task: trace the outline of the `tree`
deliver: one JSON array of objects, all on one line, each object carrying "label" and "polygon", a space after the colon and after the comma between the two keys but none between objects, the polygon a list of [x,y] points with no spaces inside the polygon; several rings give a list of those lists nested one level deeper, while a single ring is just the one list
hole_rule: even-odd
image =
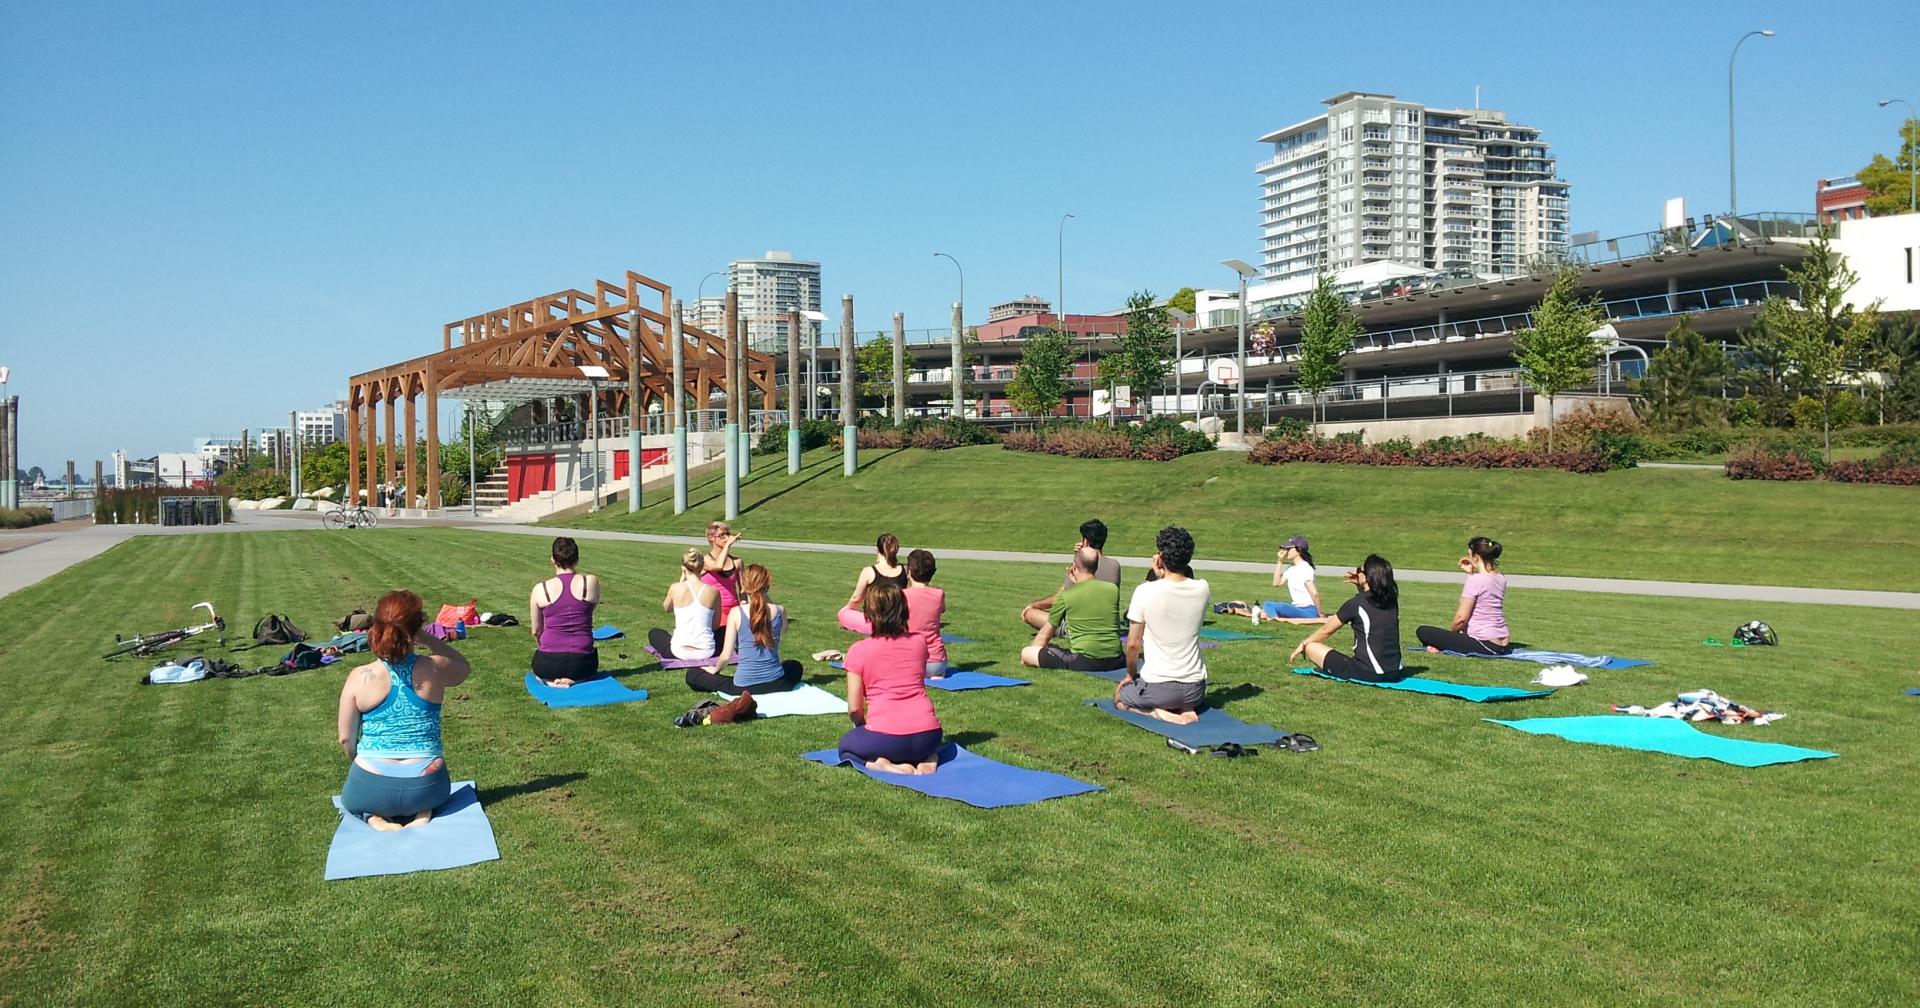
[{"label": "tree", "polygon": [[871,341],[859,347],[856,353],[857,395],[862,396],[886,397],[892,390],[892,345],[890,336],[883,332],[877,332]]},{"label": "tree", "polygon": [[42,483],[46,477],[43,468],[37,465],[29,468],[25,474],[25,481],[31,485],[36,485]]},{"label": "tree", "polygon": [[1779,339],[1756,322],[1739,330],[1741,346],[1734,364],[1735,379],[1743,394],[1757,406],[1757,420],[1764,426],[1784,427],[1791,423],[1791,405],[1794,398],[1790,363]]},{"label": "tree", "polygon": [[1165,307],[1183,312],[1190,316],[1196,314],[1197,291],[1191,287],[1183,287],[1168,299]]},{"label": "tree", "polygon": [[1576,295],[1580,275],[1578,269],[1569,265],[1559,270],[1547,294],[1533,312],[1533,325],[1516,333],[1514,358],[1523,381],[1548,398],[1548,449],[1554,450],[1554,403],[1557,395],[1590,382],[1600,355],[1600,346],[1593,334],[1607,318],[1596,298],[1582,300]]},{"label": "tree", "polygon": [[1920,418],[1920,312],[1884,313],[1863,354],[1863,365],[1878,372],[1879,379],[1872,391],[1870,400],[1879,423],[1904,422]]},{"label": "tree", "polygon": [[1322,396],[1342,374],[1341,358],[1352,349],[1353,340],[1360,330],[1359,320],[1350,303],[1336,290],[1333,277],[1323,273],[1317,279],[1315,287],[1308,297],[1302,312],[1303,320],[1298,353],[1296,386],[1313,397],[1316,430],[1323,409]]},{"label": "tree", "polygon": [[1689,318],[1683,315],[1666,335],[1667,347],[1654,354],[1646,377],[1637,384],[1650,420],[1658,427],[1668,430],[1679,430],[1720,425],[1725,419],[1720,395],[1732,368],[1721,348],[1708,343],[1691,327]]},{"label": "tree", "polygon": [[301,468],[303,490],[314,491],[324,487],[343,485],[347,482],[350,461],[347,444],[343,441],[336,441],[318,447],[305,446],[302,453]]},{"label": "tree", "polygon": [[1878,303],[1857,310],[1845,297],[1859,278],[1831,246],[1830,234],[1823,230],[1814,240],[1800,266],[1783,271],[1798,293],[1796,300],[1770,296],[1762,305],[1756,324],[1776,341],[1804,392],[1820,401],[1824,456],[1831,462],[1832,401],[1836,383],[1858,362],[1861,351],[1877,326]]},{"label": "tree", "polygon": [[1915,161],[1920,155],[1920,119],[1908,119],[1902,123],[1899,134],[1899,149],[1894,159],[1876,153],[1870,163],[1856,173],[1860,181],[1870,192],[1865,207],[1871,216],[1886,216],[1910,212]]},{"label": "tree", "polygon": [[971,405],[976,417],[984,416],[983,404],[985,399],[981,381],[975,378],[976,371],[985,361],[979,349],[980,343],[977,327],[968,327],[964,332],[961,347],[962,387],[962,398]]},{"label": "tree", "polygon": [[1112,386],[1126,386],[1143,403],[1149,401],[1149,392],[1162,384],[1171,370],[1173,331],[1168,310],[1155,305],[1154,294],[1143,289],[1128,297],[1126,330],[1117,340],[1114,350],[1102,356],[1098,364],[1099,375]]},{"label": "tree", "polygon": [[1006,389],[1008,397],[1015,407],[1023,412],[1036,415],[1051,415],[1064,399],[1069,387],[1067,376],[1076,359],[1069,337],[1057,327],[1048,326],[1030,337]]}]

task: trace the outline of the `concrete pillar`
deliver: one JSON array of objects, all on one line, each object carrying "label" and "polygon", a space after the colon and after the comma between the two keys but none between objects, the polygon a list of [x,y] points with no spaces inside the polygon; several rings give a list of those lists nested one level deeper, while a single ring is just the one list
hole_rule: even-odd
[{"label": "concrete pillar", "polygon": [[739,511],[739,483],[741,471],[739,452],[739,403],[742,395],[737,382],[737,366],[742,338],[737,293],[729,289],[724,298],[725,368],[727,407],[722,442],[724,458],[724,518],[729,521],[737,519]]},{"label": "concrete pillar", "polygon": [[898,426],[904,423],[906,412],[907,387],[905,353],[904,314],[896,311],[893,317],[892,416],[894,425]]},{"label": "concrete pillar", "polygon": [[103,487],[103,465],[102,460],[94,460],[93,485],[93,491],[96,498],[100,495]]},{"label": "concrete pillar", "polygon": [[[288,442],[290,494],[297,499],[302,494],[301,447],[296,411],[289,411],[289,437]],[[409,430],[412,431],[411,412],[409,412]]]},{"label": "concrete pillar", "polygon": [[16,508],[17,483],[16,476],[17,466],[14,462],[13,423],[16,412],[14,406],[15,396],[0,396],[0,508]]},{"label": "concrete pillar", "polygon": [[964,328],[962,303],[956,301],[952,307],[950,364],[952,416],[957,419],[963,419],[965,415],[964,393],[962,373]]},{"label": "concrete pillar", "polygon": [[66,463],[65,476],[65,495],[67,499],[73,499],[76,495],[74,487],[77,479],[75,464],[74,460],[68,459]]},{"label": "concrete pillar", "polygon": [[684,357],[683,304],[677,299],[672,302],[670,310],[669,333],[671,368],[671,421],[674,437],[671,462],[674,473],[674,515],[684,514],[688,506],[688,479]]},{"label": "concrete pillar", "polygon": [[751,467],[751,384],[749,380],[751,340],[749,320],[743,315],[740,320],[741,347],[736,360],[738,386],[741,390],[738,420],[739,427],[736,436],[739,450],[740,474],[744,479]]},{"label": "concrete pillar", "polygon": [[857,467],[857,445],[856,412],[853,396],[854,346],[854,310],[852,294],[843,295],[840,337],[840,409],[843,432],[843,476],[853,476]]},{"label": "concrete pillar", "polygon": [[789,417],[787,435],[788,474],[798,474],[801,467],[801,446],[800,427],[802,416],[798,408],[801,388],[800,369],[800,329],[804,321],[799,311],[792,311],[788,315],[787,392],[785,404]]}]

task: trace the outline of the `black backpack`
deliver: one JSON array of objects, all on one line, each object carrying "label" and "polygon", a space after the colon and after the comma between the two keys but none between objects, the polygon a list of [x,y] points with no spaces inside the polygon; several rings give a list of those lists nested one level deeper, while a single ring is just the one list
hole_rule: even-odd
[{"label": "black backpack", "polygon": [[357,608],[334,624],[338,630],[345,632],[358,632],[370,629],[372,621],[370,615],[366,613],[364,609]]},{"label": "black backpack", "polygon": [[261,619],[254,629],[254,638],[257,645],[291,644],[306,640],[308,635],[283,614],[271,614]]},{"label": "black backpack", "polygon": [[324,664],[322,652],[311,645],[298,643],[283,657],[278,670],[270,673],[278,675],[296,671],[320,668]]}]

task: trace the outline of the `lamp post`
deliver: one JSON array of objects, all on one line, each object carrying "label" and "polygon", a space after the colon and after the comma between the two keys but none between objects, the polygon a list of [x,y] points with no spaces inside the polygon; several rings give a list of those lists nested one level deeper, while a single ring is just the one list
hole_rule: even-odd
[{"label": "lamp post", "polygon": [[1222,264],[1238,273],[1238,316],[1236,358],[1236,429],[1244,445],[1246,438],[1245,425],[1244,392],[1246,381],[1246,373],[1247,287],[1248,279],[1257,275],[1257,270],[1246,262],[1236,259],[1222,260]]},{"label": "lamp post", "polygon": [[956,258],[947,253],[935,251],[934,256],[948,258],[955,266],[959,274],[959,300],[954,303],[950,363],[952,414],[955,419],[964,419],[964,407],[962,381],[962,343],[964,300],[964,270]]},{"label": "lamp post", "polygon": [[[1910,213],[1920,211],[1920,149],[1916,149],[1910,157]],[[1878,106],[1884,108],[1896,102],[1905,105],[1908,111],[1908,122],[1920,122],[1920,114],[1916,114],[1914,104],[1904,99],[1891,98],[1878,101]],[[1903,148],[1907,145],[1906,128],[1907,123],[1903,122],[1901,134],[1901,144]]]},{"label": "lamp post", "polygon": [[1192,321],[1193,315],[1178,309],[1168,308],[1167,312],[1174,321],[1175,349],[1175,358],[1173,372],[1174,383],[1173,412],[1176,418],[1183,414],[1182,395],[1182,380],[1181,373],[1184,359],[1182,342],[1183,327]]},{"label": "lamp post", "polygon": [[1061,218],[1057,232],[1057,292],[1056,315],[1061,331],[1065,332],[1066,318],[1064,307],[1064,225],[1066,221],[1075,217],[1073,213],[1067,213]]},{"label": "lamp post", "polygon": [[702,278],[697,288],[695,308],[696,313],[701,312],[701,304],[704,299],[704,286],[706,282],[714,277],[722,275],[722,271],[713,271]]},{"label": "lamp post", "polygon": [[1737,245],[1740,238],[1740,227],[1737,204],[1734,98],[1734,63],[1741,45],[1749,38],[1756,36],[1773,37],[1775,33],[1771,30],[1754,30],[1743,35],[1736,43],[1729,58],[1728,81],[1729,157],[1729,193],[1732,241]]},{"label": "lamp post", "polygon": [[[590,425],[591,459],[593,470],[593,494],[590,504],[590,511],[597,512],[599,508],[599,492],[601,484],[601,471],[598,420],[598,397],[600,382],[609,377],[609,369],[596,365],[580,366],[581,374],[589,380],[591,388],[589,418]],[[468,424],[470,435],[472,429],[471,412]],[[472,452],[470,447],[469,456],[471,461]]]}]

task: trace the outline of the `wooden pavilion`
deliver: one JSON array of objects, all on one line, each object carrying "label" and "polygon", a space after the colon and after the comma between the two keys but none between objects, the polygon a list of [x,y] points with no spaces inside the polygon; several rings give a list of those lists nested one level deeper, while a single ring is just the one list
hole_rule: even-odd
[{"label": "wooden pavilion", "polygon": [[[744,420],[745,396],[733,396],[735,386],[760,389],[768,408],[775,404],[775,363],[769,355],[747,349],[736,311],[729,311],[728,334],[720,336],[683,324],[682,381],[674,388],[671,339],[671,287],[629,270],[624,285],[596,279],[592,293],[571,288],[444,325],[442,351],[351,376],[347,401],[348,503],[359,499],[360,491],[394,480],[400,467],[410,497],[424,496],[427,509],[441,508],[441,472],[439,464],[439,397],[445,393],[472,400],[520,402],[585,394],[600,396],[601,416],[628,415],[631,430],[638,430],[653,403],[672,412],[678,395],[692,395],[688,408],[703,408],[715,392],[725,393],[729,411]],[[416,400],[425,399],[425,474],[416,473]],[[641,303],[647,291],[658,295],[658,310]],[[376,413],[384,406],[384,441],[376,429]],[[396,439],[396,409],[403,404],[402,436]],[[605,368],[604,379],[583,369]],[[386,443],[383,468],[377,448]]]}]

